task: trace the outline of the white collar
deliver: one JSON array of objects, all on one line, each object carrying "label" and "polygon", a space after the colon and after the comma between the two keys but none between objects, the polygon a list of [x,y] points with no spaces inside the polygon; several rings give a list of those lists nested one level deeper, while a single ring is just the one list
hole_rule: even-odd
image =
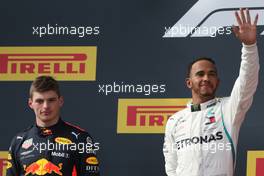
[{"label": "white collar", "polygon": [[213,98],[215,99],[212,99],[206,102],[199,104],[192,104],[192,102],[188,103],[187,106],[190,110],[192,112],[203,110],[210,107],[215,105],[217,101],[217,98]]}]

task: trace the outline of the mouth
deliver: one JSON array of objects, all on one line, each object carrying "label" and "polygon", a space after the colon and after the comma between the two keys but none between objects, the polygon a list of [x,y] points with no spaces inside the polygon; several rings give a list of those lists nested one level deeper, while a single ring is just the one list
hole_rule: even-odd
[{"label": "mouth", "polygon": [[200,87],[211,87],[211,85],[209,84],[204,84],[200,85]]},{"label": "mouth", "polygon": [[213,88],[214,87],[210,84],[201,84],[200,87],[201,90],[207,91],[211,91]]},{"label": "mouth", "polygon": [[42,111],[41,114],[47,116],[51,114],[51,111]]}]

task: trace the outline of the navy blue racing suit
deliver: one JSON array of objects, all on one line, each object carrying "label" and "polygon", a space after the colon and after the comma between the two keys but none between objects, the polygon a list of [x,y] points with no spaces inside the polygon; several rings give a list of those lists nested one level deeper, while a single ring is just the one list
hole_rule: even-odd
[{"label": "navy blue racing suit", "polygon": [[99,148],[99,143],[94,143],[90,135],[86,132],[78,127],[72,125],[59,119],[58,123],[50,127],[46,128],[38,127],[36,124],[20,133],[13,138],[9,151],[7,169],[7,176],[19,176],[36,175],[55,176],[59,175],[68,176],[99,176],[99,162],[96,156],[96,152]]}]

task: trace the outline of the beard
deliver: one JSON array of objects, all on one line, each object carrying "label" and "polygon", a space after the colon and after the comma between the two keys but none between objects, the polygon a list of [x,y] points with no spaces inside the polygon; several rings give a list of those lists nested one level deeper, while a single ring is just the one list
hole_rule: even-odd
[{"label": "beard", "polygon": [[210,88],[203,89],[200,85],[199,87],[195,87],[193,88],[193,92],[201,98],[206,99],[214,98],[215,96],[216,89],[211,86],[208,87]]}]

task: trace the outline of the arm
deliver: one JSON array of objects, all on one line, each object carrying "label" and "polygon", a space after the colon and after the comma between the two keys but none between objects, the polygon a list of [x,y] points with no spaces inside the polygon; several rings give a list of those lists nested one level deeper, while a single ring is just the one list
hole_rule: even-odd
[{"label": "arm", "polygon": [[251,24],[251,20],[250,15],[248,9],[246,11],[246,15],[245,17],[244,10],[240,9],[240,16],[236,11],[236,18],[239,25],[238,27],[234,27],[233,30],[237,38],[243,43],[242,54],[241,58],[242,58],[240,67],[239,76],[236,81],[233,89],[231,93],[230,104],[232,115],[231,114],[232,125],[240,125],[244,119],[245,114],[251,105],[253,100],[253,96],[256,90],[258,82],[259,60],[258,52],[256,44],[256,26],[258,19],[258,15],[257,15],[253,24]]},{"label": "arm", "polygon": [[16,150],[16,144],[17,140],[16,137],[12,139],[11,145],[9,149],[8,160],[7,169],[6,176],[16,176],[20,175],[20,171],[17,163]]},{"label": "arm", "polygon": [[78,155],[76,166],[77,176],[99,176],[99,162],[96,155],[96,151],[99,150],[99,145],[98,143],[94,143],[92,139],[88,133],[83,133],[82,135],[81,133],[79,144],[81,143],[84,144],[84,150],[78,152],[77,157]]},{"label": "arm", "polygon": [[169,176],[176,176],[177,161],[177,157],[176,150],[173,138],[171,131],[172,126],[173,126],[172,122],[174,122],[174,119],[171,117],[168,121],[166,125],[165,135],[164,139],[163,152],[165,159],[165,166],[166,174]]}]

